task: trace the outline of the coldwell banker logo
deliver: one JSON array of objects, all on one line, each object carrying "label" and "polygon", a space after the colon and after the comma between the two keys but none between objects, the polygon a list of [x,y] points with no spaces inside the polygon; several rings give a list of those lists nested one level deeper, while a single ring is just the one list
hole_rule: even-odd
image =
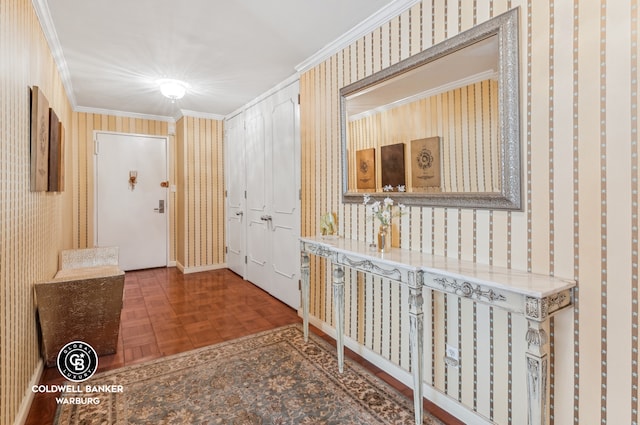
[{"label": "coldwell banker logo", "polygon": [[96,372],[98,365],[98,359],[97,352],[87,343],[80,341],[74,341],[65,345],[60,351],[57,358],[57,366],[60,373],[71,382],[82,382],[90,378]]},{"label": "coldwell banker logo", "polygon": [[[70,381],[78,383],[88,380],[96,372],[98,364],[98,359],[97,352],[87,343],[80,341],[74,341],[65,345],[59,352],[57,359],[57,366],[60,373]],[[65,383],[61,385],[34,385],[31,391],[42,393],[61,393],[61,396],[55,398],[57,404],[72,404],[77,405],[100,404],[100,398],[91,396],[100,393],[123,393],[123,386],[111,384],[103,385],[92,385],[86,384],[83,389],[81,385]]]}]

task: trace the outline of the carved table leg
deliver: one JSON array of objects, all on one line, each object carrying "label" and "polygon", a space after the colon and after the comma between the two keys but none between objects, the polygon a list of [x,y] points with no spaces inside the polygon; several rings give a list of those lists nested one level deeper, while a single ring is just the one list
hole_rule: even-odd
[{"label": "carved table leg", "polygon": [[423,424],[423,331],[423,296],[422,291],[423,275],[420,271],[416,276],[410,273],[409,278],[409,304],[410,338],[411,366],[413,376],[414,392],[414,412],[416,424]]},{"label": "carved table leg", "polygon": [[541,322],[528,320],[528,329],[526,335],[527,346],[526,355],[528,402],[528,425],[544,425],[548,424],[549,418],[548,404],[549,394],[549,389],[548,385],[550,372],[548,364],[547,345],[548,347],[548,319]]},{"label": "carved table leg", "polygon": [[305,342],[308,342],[309,328],[309,307],[310,265],[310,260],[309,255],[305,252],[301,252],[301,285],[302,299],[303,321],[303,330],[304,338]]},{"label": "carved table leg", "polygon": [[338,265],[333,265],[333,284],[334,304],[336,324],[336,333],[337,353],[339,372],[343,373],[344,357],[344,270],[342,266]]}]

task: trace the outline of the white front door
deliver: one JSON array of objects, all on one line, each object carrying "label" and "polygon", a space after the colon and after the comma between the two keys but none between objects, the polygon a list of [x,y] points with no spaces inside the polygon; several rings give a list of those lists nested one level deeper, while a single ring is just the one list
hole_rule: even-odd
[{"label": "white front door", "polygon": [[95,204],[96,230],[95,240],[97,246],[119,246],[120,266],[123,270],[132,270],[167,266],[167,215],[168,211],[167,198],[167,188],[161,185],[167,181],[167,138],[161,137],[97,132],[95,138],[95,174],[96,200]]},{"label": "white front door", "polygon": [[245,274],[245,200],[245,179],[244,116],[241,114],[225,122],[226,134],[226,158],[227,194],[226,198],[227,204],[227,238],[226,261],[228,268],[244,278]]}]

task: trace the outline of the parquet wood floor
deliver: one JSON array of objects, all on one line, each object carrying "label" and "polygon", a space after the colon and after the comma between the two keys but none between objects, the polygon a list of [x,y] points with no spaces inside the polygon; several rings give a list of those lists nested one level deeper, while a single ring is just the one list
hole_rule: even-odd
[{"label": "parquet wood floor", "polygon": [[[297,312],[227,269],[185,275],[173,268],[161,268],[126,273],[123,306],[117,354],[100,357],[98,372],[105,371],[178,353],[294,323],[301,322]],[[58,394],[46,394],[36,393],[25,425],[45,425],[53,423],[56,409],[55,398]],[[408,397],[412,396],[411,390],[390,376],[347,349],[346,354],[395,387]],[[462,423],[425,400],[425,408],[448,424],[457,425]],[[64,381],[55,367],[45,369],[40,384],[59,384]],[[312,327],[312,331],[334,344],[333,339]]]}]

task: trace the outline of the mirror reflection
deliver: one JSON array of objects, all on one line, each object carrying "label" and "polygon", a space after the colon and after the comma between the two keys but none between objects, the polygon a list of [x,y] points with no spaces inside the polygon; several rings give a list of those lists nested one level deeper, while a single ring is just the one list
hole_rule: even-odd
[{"label": "mirror reflection", "polygon": [[519,130],[517,46],[517,9],[448,40],[418,55],[341,90],[345,202],[361,202],[362,193],[387,193],[410,205],[442,205],[518,209],[520,205]]}]

